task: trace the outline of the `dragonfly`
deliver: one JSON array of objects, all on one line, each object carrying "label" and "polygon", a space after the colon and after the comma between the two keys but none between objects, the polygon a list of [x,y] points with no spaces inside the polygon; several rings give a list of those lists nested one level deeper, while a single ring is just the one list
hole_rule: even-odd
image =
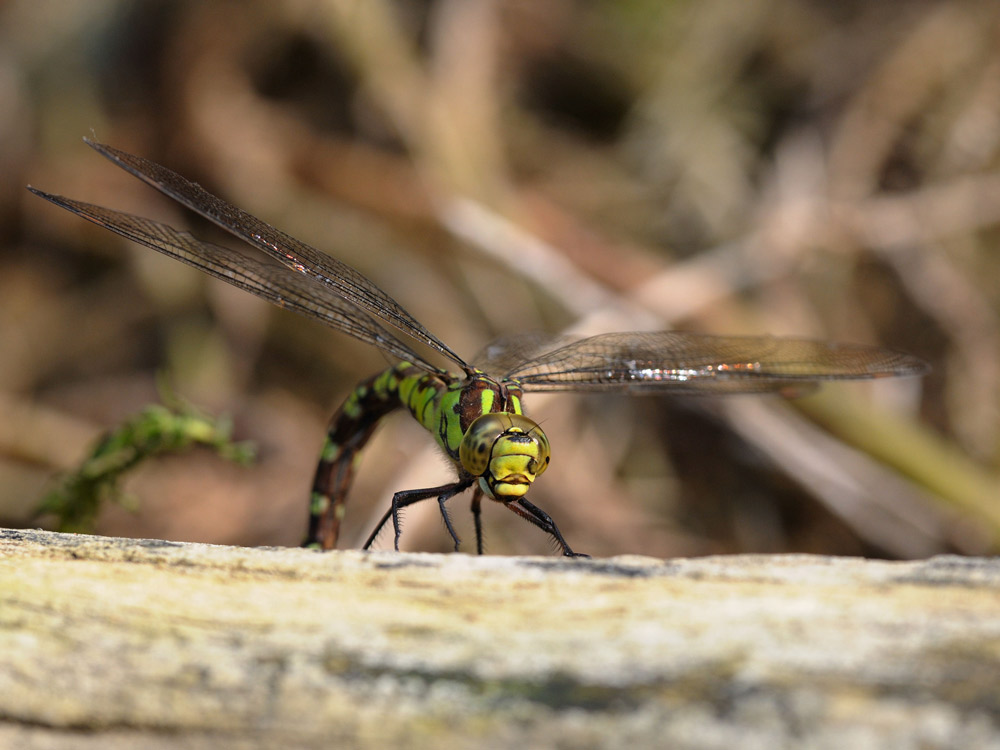
[{"label": "dragonfly", "polygon": [[[580,339],[538,334],[513,334],[488,347],[480,367],[469,363],[414,318],[400,304],[354,268],[273,227],[165,167],[141,157],[85,138],[85,142],[108,160],[249,245],[252,252],[211,243],[157,221],[29,188],[33,193],[92,222],[280,306],[311,318],[378,348],[398,363],[358,384],[331,418],[311,488],[306,546],[326,550],[335,549],[357,458],[383,417],[398,409],[408,411],[428,432],[453,465],[458,478],[437,487],[398,491],[362,548],[369,550],[382,530],[392,523],[395,549],[399,551],[401,510],[434,497],[456,552],[461,545],[445,503],[470,488],[477,552],[483,554],[482,500],[495,501],[550,536],[564,556],[577,557],[550,516],[526,498],[529,489],[551,462],[550,442],[540,426],[523,412],[524,393],[551,391],[618,392],[629,394],[719,394],[805,391],[825,380],[864,379],[921,374],[927,365],[912,355],[873,346],[765,336],[727,336],[675,331],[648,331],[602,334]],[[412,341],[448,360],[457,372],[440,368],[413,350]]]}]

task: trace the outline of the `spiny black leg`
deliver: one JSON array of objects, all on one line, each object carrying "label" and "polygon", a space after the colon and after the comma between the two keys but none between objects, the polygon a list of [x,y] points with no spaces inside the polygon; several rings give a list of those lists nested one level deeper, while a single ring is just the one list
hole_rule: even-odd
[{"label": "spiny black leg", "polygon": [[472,498],[471,505],[471,509],[474,519],[477,547],[477,554],[482,555],[484,550],[481,514],[481,502],[483,495],[483,491],[477,485]]},{"label": "spiny black leg", "polygon": [[449,490],[439,495],[438,500],[439,508],[446,527],[454,542],[454,550],[459,552],[460,543],[460,539],[454,529],[448,512],[445,505],[446,502],[457,494],[467,489],[471,481],[460,481],[451,486]]},{"label": "spiny black leg", "polygon": [[505,502],[505,506],[523,518],[552,536],[561,547],[564,556],[573,557],[589,557],[589,555],[574,552],[568,545],[549,515],[523,498]]},{"label": "spiny black leg", "polygon": [[434,497],[441,488],[430,488],[432,489],[404,491],[394,494],[389,508],[383,515],[363,546],[363,550],[368,550],[391,517],[396,529],[396,548],[398,552],[398,514],[399,510],[422,500]]},{"label": "spiny black leg", "polygon": [[447,530],[454,542],[454,551],[458,553],[460,545],[460,539],[454,529],[449,514],[444,503],[456,493],[450,493],[438,497],[439,508]]},{"label": "spiny black leg", "polygon": [[399,511],[413,504],[432,497],[445,495],[449,498],[467,489],[471,485],[472,479],[448,484],[433,488],[403,491],[394,494],[390,507],[384,514],[363,546],[363,550],[368,550],[374,542],[378,535],[391,518],[393,522],[395,533],[394,545],[397,552],[400,534],[399,521]]}]

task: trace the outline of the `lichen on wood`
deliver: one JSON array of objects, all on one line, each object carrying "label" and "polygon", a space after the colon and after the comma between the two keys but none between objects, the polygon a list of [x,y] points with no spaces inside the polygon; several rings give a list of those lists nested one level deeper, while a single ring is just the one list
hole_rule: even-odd
[{"label": "lichen on wood", "polygon": [[632,557],[587,560],[258,549],[9,530],[0,534],[0,747],[501,747],[505,746],[840,747],[848,736],[852,747],[1000,747],[1000,560],[950,557],[903,563],[806,556],[743,556],[666,560]]}]

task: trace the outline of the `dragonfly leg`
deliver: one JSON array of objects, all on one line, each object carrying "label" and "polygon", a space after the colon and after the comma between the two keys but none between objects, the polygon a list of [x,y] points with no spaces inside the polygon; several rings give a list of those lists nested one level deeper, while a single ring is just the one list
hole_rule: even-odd
[{"label": "dragonfly leg", "polygon": [[589,557],[589,555],[574,552],[568,545],[550,516],[539,508],[523,498],[519,498],[503,503],[507,508],[547,533],[558,543],[562,550],[564,556],[571,557]]},{"label": "dragonfly leg", "polygon": [[481,501],[483,497],[483,493],[477,483],[471,502],[471,509],[473,516],[475,528],[477,548],[477,554],[482,555],[484,550],[481,511]]},{"label": "dragonfly leg", "polygon": [[455,531],[445,504],[455,493],[454,492],[441,495],[437,498],[440,512],[447,530],[454,542],[454,551],[458,553],[460,545],[460,539]]},{"label": "dragonfly leg", "polygon": [[383,515],[363,546],[363,550],[368,550],[387,523],[392,520],[395,534],[394,547],[398,552],[398,545],[401,534],[399,519],[399,511],[418,502],[434,497],[438,497],[448,530],[456,544],[457,551],[459,540],[452,527],[448,516],[444,511],[443,503],[455,495],[467,489],[474,480],[468,479],[433,488],[403,491],[394,494],[390,507]]}]

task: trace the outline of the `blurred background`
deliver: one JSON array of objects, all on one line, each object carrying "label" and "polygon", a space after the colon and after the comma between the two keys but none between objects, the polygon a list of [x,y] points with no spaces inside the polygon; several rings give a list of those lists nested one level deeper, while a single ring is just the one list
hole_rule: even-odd
[{"label": "blurred background", "polygon": [[[914,353],[932,364],[927,378],[830,385],[805,398],[678,399],[556,394],[528,398],[528,410],[551,437],[554,462],[530,497],[553,516],[573,548],[596,555],[639,553],[659,556],[788,551],[908,558],[943,552],[996,553],[1000,536],[1000,43],[1000,5],[987,0],[871,2],[806,0],[501,0],[227,1],[10,0],[0,3],[0,525],[45,524],[34,510],[60,473],[77,465],[100,434],[158,399],[157,380],[210,413],[231,415],[236,439],[256,441],[257,464],[242,468],[202,448],[145,463],[124,483],[139,509],[105,508],[95,528],[103,534],[257,545],[298,545],[305,532],[308,490],[329,416],[354,385],[387,365],[378,351],[131,244],[27,193],[25,185],[156,218],[217,240],[210,229],[82,144],[85,135],[165,164],[257,216],[358,268],[461,354],[470,358],[494,337],[526,331],[676,329],[743,334],[768,333],[877,344]],[[402,413],[389,420],[366,450],[350,497],[340,547],[359,547],[396,490],[442,484],[452,472],[414,421]],[[485,512],[488,552],[551,554],[550,540],[494,503]],[[403,548],[447,551],[451,546],[433,503],[406,511]],[[466,552],[475,549],[466,496],[450,501]]]}]

